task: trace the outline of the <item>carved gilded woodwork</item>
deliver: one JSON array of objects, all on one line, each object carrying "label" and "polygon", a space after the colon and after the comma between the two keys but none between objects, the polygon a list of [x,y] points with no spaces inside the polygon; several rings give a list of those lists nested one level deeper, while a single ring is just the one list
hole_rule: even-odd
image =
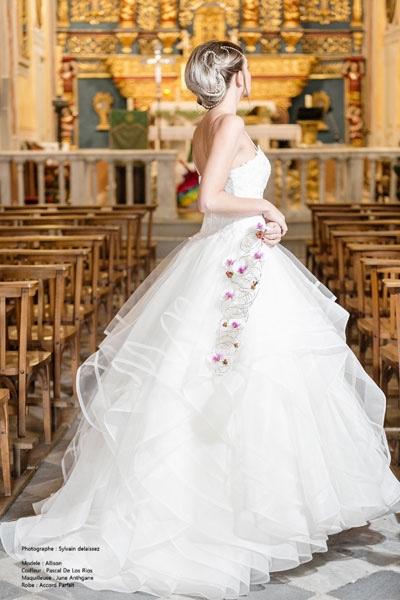
[{"label": "carved gilded woodwork", "polygon": [[131,28],[135,27],[136,23],[136,0],[120,0],[120,7],[119,20],[121,27],[126,28]]},{"label": "carved gilded woodwork", "polygon": [[244,41],[245,45],[245,51],[248,52],[252,53],[256,51],[256,47],[257,43],[261,37],[261,33],[257,32],[249,31],[243,31],[239,33],[239,37]]},{"label": "carved gilded woodwork", "polygon": [[68,0],[58,0],[57,5],[57,23],[59,27],[67,27],[69,23],[69,19]]},{"label": "carved gilded woodwork", "polygon": [[67,53],[84,56],[97,56],[100,54],[107,55],[115,53],[117,48],[117,40],[114,35],[100,34],[93,35],[87,34],[80,35],[72,35],[67,38],[66,49]]},{"label": "carved gilded woodwork", "polygon": [[300,0],[283,0],[283,8],[284,22],[283,24],[285,28],[294,28],[299,27],[300,23]]},{"label": "carved gilded woodwork", "polygon": [[[308,55],[283,56],[251,55],[249,59],[249,66],[253,76],[251,98],[256,99],[273,99],[282,107],[287,108],[291,103],[291,99],[300,94],[306,84],[316,59]],[[115,82],[122,95],[127,98],[134,98],[136,107],[140,102],[142,107],[148,99],[154,100],[156,96],[156,87],[154,77],[154,69],[152,65],[144,64],[141,57],[137,55],[127,55],[125,56],[113,56],[106,59],[106,63]],[[193,94],[185,88],[181,89],[181,70],[187,60],[179,55],[177,62],[163,65],[162,78],[162,95],[164,99],[174,99],[179,90],[182,100],[193,100]]]},{"label": "carved gilded woodwork", "polygon": [[241,9],[242,17],[242,28],[257,28],[259,25],[259,19],[260,15],[259,10],[259,4],[258,0],[242,0],[242,11]]},{"label": "carved gilded woodwork", "polygon": [[105,22],[114,22],[118,21],[119,16],[120,0],[71,0],[70,5],[70,17],[72,22],[87,22],[93,24]]},{"label": "carved gilded woodwork", "polygon": [[162,29],[167,28],[175,28],[177,24],[177,18],[178,14],[177,7],[177,0],[160,0],[160,26]]},{"label": "carved gilded woodwork", "polygon": [[157,34],[162,43],[163,47],[163,52],[170,55],[173,51],[173,47],[175,43],[180,37],[178,31],[161,31]]},{"label": "carved gilded woodwork", "polygon": [[282,12],[281,8],[282,0],[261,0],[260,15],[260,23],[263,30],[272,31],[279,31],[282,21]]},{"label": "carved gilded woodwork", "polygon": [[325,24],[336,22],[345,22],[350,20],[351,16],[351,0],[301,0],[300,7],[300,17],[301,21]]},{"label": "carved gilded woodwork", "polygon": [[363,1],[361,0],[353,0],[352,15],[351,25],[354,27],[362,27],[363,23]]},{"label": "carved gilded woodwork", "polygon": [[296,31],[292,31],[282,31],[281,36],[285,44],[285,48],[287,53],[292,53],[296,52],[296,48],[298,43],[299,43],[303,36],[303,32]]},{"label": "carved gilded woodwork", "polygon": [[85,62],[81,60],[77,63],[78,67],[78,78],[109,78],[110,74],[107,67],[104,59],[100,59],[98,60],[94,60],[89,62]]},{"label": "carved gilded woodwork", "polygon": [[302,41],[302,46],[303,52],[321,56],[326,55],[331,55],[352,54],[352,39],[351,34],[326,34],[322,35],[318,34],[306,34]]},{"label": "carved gilded woodwork", "polygon": [[138,7],[137,25],[141,30],[148,31],[153,31],[158,29],[160,10],[159,0],[147,0],[144,2],[139,2]]},{"label": "carved gilded woodwork", "polygon": [[[180,0],[179,5],[179,12],[178,19],[180,26],[187,27],[191,25],[196,11],[205,4],[204,0]],[[231,27],[237,27],[239,22],[239,18],[240,0],[219,0],[218,6],[222,8],[225,14],[226,24]],[[208,3],[209,8],[210,7],[218,4],[216,3]]]},{"label": "carved gilded woodwork", "polygon": [[224,9],[216,4],[217,5],[208,5],[202,6],[195,11],[193,21],[192,48],[211,39],[226,39],[226,26],[225,13]]},{"label": "carved gilded woodwork", "polygon": [[134,32],[120,32],[116,34],[116,38],[117,38],[121,46],[122,53],[131,53],[133,44],[137,38],[138,33]]},{"label": "carved gilded woodwork", "polygon": [[261,43],[261,47],[263,52],[267,54],[275,54],[279,53],[280,49],[280,38],[276,36],[263,36],[260,41]]},{"label": "carved gilded woodwork", "polygon": [[353,31],[352,35],[353,37],[353,50],[355,54],[361,54],[362,52],[364,38],[364,34],[363,31]]},{"label": "carved gilded woodwork", "polygon": [[97,115],[98,115],[99,121],[96,127],[96,130],[101,131],[108,131],[110,128],[109,116],[113,102],[114,102],[113,96],[107,92],[97,92],[93,97],[92,101],[92,105]]}]

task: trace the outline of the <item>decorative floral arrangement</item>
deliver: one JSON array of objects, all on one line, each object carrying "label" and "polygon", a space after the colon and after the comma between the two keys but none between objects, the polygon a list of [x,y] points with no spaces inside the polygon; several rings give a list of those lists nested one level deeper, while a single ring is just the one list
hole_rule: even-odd
[{"label": "decorative floral arrangement", "polygon": [[223,266],[226,278],[229,283],[229,287],[223,291],[221,299],[221,318],[214,350],[209,358],[209,363],[214,373],[221,375],[230,369],[235,355],[240,345],[239,339],[249,315],[250,308],[253,303],[258,292],[258,286],[261,278],[265,246],[263,241],[269,226],[264,222],[259,222],[256,226],[251,228],[240,243],[240,249],[244,252],[236,258],[229,257],[224,261]]}]

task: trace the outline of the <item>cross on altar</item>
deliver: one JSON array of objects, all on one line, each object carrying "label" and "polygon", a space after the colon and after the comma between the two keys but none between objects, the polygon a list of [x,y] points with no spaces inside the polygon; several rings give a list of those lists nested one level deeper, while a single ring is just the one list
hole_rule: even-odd
[{"label": "cross on altar", "polygon": [[155,148],[160,150],[161,144],[161,119],[162,121],[161,112],[162,90],[161,84],[162,82],[162,64],[170,64],[176,61],[174,57],[166,58],[162,56],[162,43],[157,39],[154,44],[154,56],[150,58],[144,59],[141,61],[146,64],[150,64],[154,65],[154,76],[156,87],[156,104],[157,108],[156,123],[156,128],[157,134],[155,142]]}]

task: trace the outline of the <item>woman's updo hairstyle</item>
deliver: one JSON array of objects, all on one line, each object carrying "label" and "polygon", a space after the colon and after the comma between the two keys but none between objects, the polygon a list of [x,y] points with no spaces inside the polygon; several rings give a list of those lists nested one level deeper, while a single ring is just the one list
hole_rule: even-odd
[{"label": "woman's updo hairstyle", "polygon": [[187,88],[193,92],[197,97],[197,102],[207,109],[211,109],[220,103],[224,97],[234,74],[242,70],[244,63],[244,54],[240,46],[230,41],[222,41],[212,40],[195,47],[192,52],[185,67],[185,81]]}]

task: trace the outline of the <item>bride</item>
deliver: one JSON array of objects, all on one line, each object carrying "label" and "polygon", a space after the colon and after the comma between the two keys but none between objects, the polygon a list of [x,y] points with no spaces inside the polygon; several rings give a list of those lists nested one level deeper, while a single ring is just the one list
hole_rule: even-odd
[{"label": "bride", "polygon": [[349,313],[335,302],[335,296],[278,242],[287,231],[284,215],[263,196],[272,166],[259,146],[253,146],[236,111],[241,96],[250,92],[251,80],[247,60],[240,47],[228,41],[212,41],[194,48],[185,68],[186,83],[207,110],[193,137],[193,156],[201,177],[199,208],[205,214],[201,230],[174,250],[133,294],[111,322],[99,349],[82,364],[78,373],[79,399],[83,416],[62,461],[64,482],[59,491],[33,505],[35,515],[1,524],[0,536],[6,552],[16,560],[40,560],[44,571],[49,560],[88,574],[82,583],[93,590],[140,591],[164,597],[174,594],[196,595],[217,600],[247,594],[251,584],[268,583],[272,572],[290,569],[313,559],[313,553],[327,551],[328,536],[400,509],[400,485],[390,468],[390,454],[383,427],[386,399],[346,343],[345,329]]}]

